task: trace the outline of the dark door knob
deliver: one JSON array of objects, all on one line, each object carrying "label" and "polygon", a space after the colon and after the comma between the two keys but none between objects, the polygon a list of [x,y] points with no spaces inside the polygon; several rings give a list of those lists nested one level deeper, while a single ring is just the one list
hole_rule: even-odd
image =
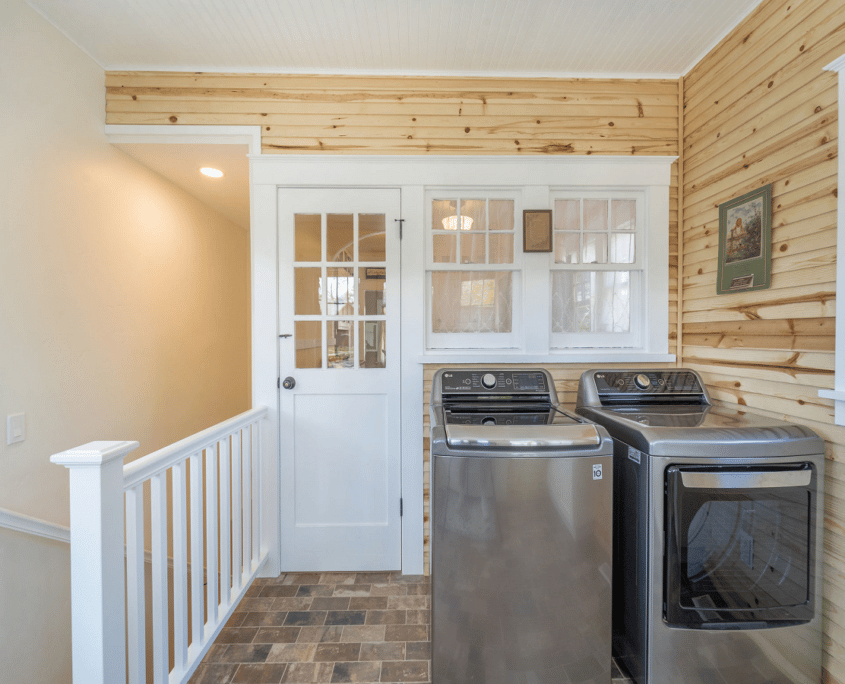
[{"label": "dark door knob", "polygon": [[295,378],[288,376],[283,380],[282,385],[285,389],[290,390],[294,388],[296,384]]}]

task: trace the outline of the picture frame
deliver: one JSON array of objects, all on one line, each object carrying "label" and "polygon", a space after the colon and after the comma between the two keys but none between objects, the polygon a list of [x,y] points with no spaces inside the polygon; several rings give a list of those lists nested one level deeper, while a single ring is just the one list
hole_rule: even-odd
[{"label": "picture frame", "polygon": [[369,267],[365,269],[365,279],[379,279],[383,280],[386,279],[386,269],[382,267]]},{"label": "picture frame", "polygon": [[523,210],[523,252],[551,252],[553,248],[552,243],[552,210]]},{"label": "picture frame", "polygon": [[769,184],[719,205],[719,240],[717,286],[717,295],[766,289],[771,286],[771,255],[772,185]]}]

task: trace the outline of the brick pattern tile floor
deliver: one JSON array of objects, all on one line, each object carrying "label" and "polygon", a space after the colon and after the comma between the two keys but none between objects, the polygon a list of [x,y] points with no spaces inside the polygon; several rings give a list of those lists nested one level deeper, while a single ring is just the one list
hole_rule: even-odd
[{"label": "brick pattern tile floor", "polygon": [[288,573],[274,579],[259,579],[254,582],[188,684],[301,684],[319,682],[404,683],[430,683],[430,584],[427,577],[391,573]]},{"label": "brick pattern tile floor", "polygon": [[[256,579],[188,684],[307,684],[319,682],[402,683],[430,683],[430,617],[431,595],[429,578],[392,573],[287,573],[276,579]],[[631,684],[614,665],[612,675],[614,684]]]}]

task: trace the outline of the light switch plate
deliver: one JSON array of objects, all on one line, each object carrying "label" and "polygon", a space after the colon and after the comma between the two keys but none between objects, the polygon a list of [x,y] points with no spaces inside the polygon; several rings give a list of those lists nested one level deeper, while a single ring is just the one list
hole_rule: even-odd
[{"label": "light switch plate", "polygon": [[25,414],[21,413],[19,414],[11,414],[7,416],[7,445],[23,442],[25,439]]}]

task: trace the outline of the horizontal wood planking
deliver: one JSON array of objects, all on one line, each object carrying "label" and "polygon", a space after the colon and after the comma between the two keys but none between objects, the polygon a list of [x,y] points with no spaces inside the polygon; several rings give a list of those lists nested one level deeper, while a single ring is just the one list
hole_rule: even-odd
[{"label": "horizontal wood planking", "polygon": [[107,124],[180,124],[261,125],[264,153],[411,154],[619,154],[676,155],[678,150],[678,82],[669,80],[550,79],[492,79],[413,77],[278,76],[247,74],[194,74],[111,72],[106,75]]},{"label": "horizontal wood planking", "polygon": [[[682,339],[684,364],[701,372],[715,401],[722,406],[803,423],[826,439],[828,501],[825,507],[825,590],[830,598],[825,599],[824,682],[845,683],[845,617],[838,612],[835,598],[845,596],[845,430],[833,423],[833,402],[818,397],[818,388],[833,388],[835,339],[837,164],[839,150],[837,77],[821,68],[845,52],[845,7],[837,0],[766,0],[684,78],[683,205]],[[772,286],[767,290],[716,296],[719,205],[769,183],[773,187],[772,240]]]}]

